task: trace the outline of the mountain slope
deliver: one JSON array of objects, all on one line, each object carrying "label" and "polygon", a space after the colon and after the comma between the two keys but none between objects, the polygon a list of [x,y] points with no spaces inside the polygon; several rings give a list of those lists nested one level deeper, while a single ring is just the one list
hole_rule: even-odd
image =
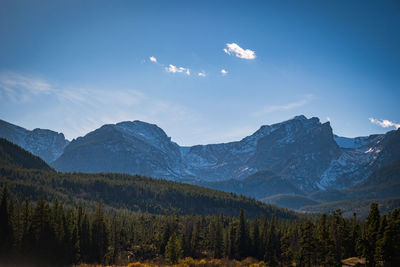
[{"label": "mountain slope", "polygon": [[284,193],[289,194],[305,194],[299,188],[294,185],[289,181],[282,178],[271,171],[264,170],[251,175],[243,179],[232,179],[223,181],[209,182],[202,182],[200,181],[196,184],[210,188],[227,192],[232,192],[237,194],[249,196],[258,199],[264,198],[272,195]]},{"label": "mountain slope", "polygon": [[324,202],[328,202],[342,200],[352,200],[368,199],[387,198],[400,197],[400,159],[376,169],[362,182],[343,190],[323,190],[314,192],[309,195],[313,199]]},{"label": "mountain slope", "polygon": [[2,120],[0,120],[0,137],[4,138],[13,143],[18,145],[27,150],[33,154],[42,158],[48,163],[52,162],[62,154],[65,147],[68,145],[69,141],[65,139],[64,135],[50,130],[42,129],[35,129],[31,131],[21,127],[12,124]]},{"label": "mountain slope", "polygon": [[105,125],[83,137],[73,140],[65,149],[64,153],[52,164],[57,170],[64,171],[73,171],[94,173],[97,172],[113,172],[145,175],[154,177],[171,178],[179,177],[182,166],[179,147],[157,126],[139,121],[133,122],[124,122],[113,125]]},{"label": "mountain slope", "polygon": [[27,151],[3,138],[0,138],[0,166],[14,166],[20,168],[31,169],[46,170],[48,171],[52,170],[43,160]]},{"label": "mountain slope", "polygon": [[343,146],[340,157],[332,161],[330,165],[321,176],[320,182],[318,183],[318,187],[322,189],[329,188],[343,189],[359,183],[369,176],[373,171],[380,167],[400,159],[400,129],[389,132],[383,135],[372,135],[368,137],[363,137],[351,139],[347,137],[347,141],[350,141],[350,148],[343,144],[343,140],[339,141],[338,137],[335,138],[337,142]]},{"label": "mountain slope", "polygon": [[[400,159],[400,129],[379,135],[372,135],[367,137],[349,138],[334,136],[329,122],[321,123],[318,118],[307,118],[301,115],[280,123],[263,126],[253,134],[235,142],[181,147],[172,141],[161,128],[153,124],[137,121],[105,125],[98,129],[74,140],[64,150],[63,154],[52,163],[53,168],[63,172],[81,171],[93,173],[98,172],[113,172],[137,174],[179,181],[207,181],[212,183],[218,181],[230,181],[218,185],[220,190],[240,192],[249,196],[263,197],[255,186],[247,191],[236,189],[242,183],[235,181],[244,179],[260,171],[271,170],[288,183],[305,193],[328,189],[345,189],[361,182],[380,167]],[[16,132],[27,132],[22,128],[3,124],[0,128],[0,132],[7,132],[10,127]],[[36,147],[38,142],[23,137],[25,146]],[[284,190],[276,193],[297,193]]]},{"label": "mountain slope", "polygon": [[303,116],[298,116],[290,120],[269,126],[263,126],[252,135],[245,138],[240,141],[220,144],[202,145],[190,147],[180,147],[169,139],[163,130],[154,125],[138,121],[106,125],[82,137],[72,141],[66,148],[63,154],[52,165],[57,169],[63,171],[108,172],[120,172],[145,175],[170,179],[180,179],[195,178],[210,181],[244,178],[261,170],[270,169],[304,190],[310,191],[315,189],[321,175],[331,162],[339,156],[341,152],[333,138],[332,130],[329,123],[321,124],[318,118],[307,119]]},{"label": "mountain slope", "polygon": [[39,170],[26,169],[24,164],[18,164],[28,155],[32,161],[44,162],[17,146],[3,139],[6,145],[0,145],[1,155],[12,155],[8,161],[0,161],[0,186],[6,184],[11,193],[19,199],[28,199],[35,200],[42,196],[49,200],[57,199],[66,204],[82,205],[93,209],[100,200],[109,208],[119,210],[127,209],[133,211],[157,214],[200,214],[204,215],[221,213],[231,216],[236,216],[242,208],[251,217],[265,215],[270,216],[274,215],[282,219],[296,218],[295,214],[287,210],[265,204],[250,198],[192,185],[140,176],[107,173],[99,174],[71,173],[58,173],[47,169]]},{"label": "mountain slope", "polygon": [[278,194],[265,198],[261,199],[263,202],[281,207],[297,210],[305,206],[314,206],[320,204],[320,202],[314,200],[308,197],[303,195],[289,194]]}]

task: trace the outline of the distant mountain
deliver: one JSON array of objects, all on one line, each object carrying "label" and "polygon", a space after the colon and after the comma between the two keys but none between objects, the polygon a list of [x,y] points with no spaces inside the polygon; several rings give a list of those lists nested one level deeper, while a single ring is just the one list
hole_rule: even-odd
[{"label": "distant mountain", "polygon": [[207,187],[223,191],[236,193],[237,194],[249,196],[258,199],[264,198],[272,195],[279,194],[304,194],[304,192],[302,191],[288,180],[282,178],[271,171],[264,170],[251,175],[246,178],[242,179],[233,179],[221,181],[212,182],[202,181],[197,182],[198,185]]},{"label": "distant mountain", "polygon": [[99,201],[103,202],[107,209],[118,210],[123,212],[127,210],[155,214],[170,214],[216,215],[222,213],[227,216],[237,216],[242,208],[249,217],[261,216],[265,215],[269,217],[273,215],[281,219],[294,219],[298,216],[293,212],[257,201],[250,198],[192,185],[165,180],[161,180],[135,175],[105,173],[99,174],[71,173],[66,174],[53,171],[42,160],[19,147],[3,139],[0,139],[0,187],[6,184],[11,194],[21,200],[25,199],[36,200],[41,196],[50,201],[57,200],[66,205],[83,206],[93,210]]},{"label": "distant mountain", "polygon": [[33,154],[40,157],[48,163],[52,162],[62,154],[65,147],[68,145],[69,141],[65,139],[64,135],[50,130],[42,129],[35,129],[31,131],[21,127],[12,124],[2,120],[0,120],[0,137],[4,138],[13,143],[18,145],[27,150]]},{"label": "distant mountain", "polygon": [[181,157],[180,147],[171,141],[164,131],[155,125],[139,121],[132,122],[123,122],[112,125],[105,125],[83,137],[80,137],[72,141],[65,149],[64,153],[52,164],[57,170],[64,171],[75,171],[92,173],[99,172],[114,172],[144,175],[159,178],[175,179],[183,174],[183,165]]},{"label": "distant mountain", "polygon": [[[370,205],[373,203],[377,203],[381,214],[387,214],[395,209],[400,207],[400,198],[383,198],[379,199],[373,199],[351,200],[346,200],[330,202],[313,205],[306,205],[297,210],[301,212],[327,214],[329,214],[336,210],[340,209],[344,217],[351,218],[355,212],[357,214],[357,218],[361,219],[365,219],[369,213],[370,209]],[[271,202],[271,204],[277,204]]]},{"label": "distant mountain", "polygon": [[211,181],[244,178],[259,171],[270,169],[303,190],[310,191],[315,190],[320,176],[328,167],[331,161],[339,157],[341,152],[333,137],[329,123],[321,124],[317,118],[308,119],[303,116],[298,116],[293,119],[269,126],[263,126],[252,135],[237,142],[186,147],[180,147],[169,138],[161,129],[154,125],[139,121],[118,123],[114,125],[106,125],[82,137],[72,141],[65,149],[64,153],[52,165],[57,169],[63,171],[80,171],[91,172],[110,171],[145,175],[170,179],[186,179],[190,178]]},{"label": "distant mountain", "polygon": [[[296,208],[308,212],[329,212],[335,209],[341,209],[350,215],[354,212],[366,214],[368,213],[369,205],[373,202],[379,203],[382,211],[387,211],[397,207],[400,205],[400,161],[396,161],[376,169],[364,181],[346,189],[340,190],[323,190],[314,192],[308,195],[308,197],[321,203],[316,205],[310,204],[303,205],[302,207]],[[279,205],[280,203],[269,201],[266,202],[269,203]],[[291,203],[288,205],[281,205],[279,206],[290,208]]]},{"label": "distant mountain", "polygon": [[277,194],[272,196],[261,199],[261,201],[266,202],[264,203],[272,204],[277,206],[284,207],[295,210],[299,210],[301,208],[305,206],[312,206],[319,205],[321,202],[314,200],[309,197],[303,195],[291,194]]},{"label": "distant mountain", "polygon": [[367,177],[375,170],[380,167],[400,159],[400,129],[380,135],[372,135],[368,137],[350,138],[341,138],[336,136],[335,139],[342,148],[341,154],[337,159],[333,160],[321,176],[318,184],[318,187],[322,189],[331,188],[343,189],[356,184],[362,181]]},{"label": "distant mountain", "polygon": [[[109,124],[74,140],[64,147],[67,142],[62,135],[58,146],[54,146],[51,138],[42,138],[36,139],[24,137],[21,146],[38,156],[40,151],[53,151],[51,148],[58,147],[57,153],[51,157],[57,159],[50,164],[56,169],[65,172],[79,171],[84,172],[113,172],[144,175],[153,177],[193,183],[238,193],[262,199],[275,194],[309,194],[320,190],[324,191],[341,190],[360,183],[380,167],[400,159],[400,129],[379,135],[372,135],[367,137],[347,138],[334,135],[329,122],[321,123],[318,118],[307,118],[301,115],[280,123],[263,126],[253,134],[235,142],[182,147],[172,141],[163,130],[156,125],[138,121]],[[0,132],[13,132],[13,136],[30,136],[27,134],[16,134],[16,132],[30,132],[22,128],[4,122],[0,126]],[[266,172],[271,170],[279,179],[254,179],[253,174]],[[41,150],[31,148],[41,146]]]},{"label": "distant mountain", "polygon": [[10,166],[27,169],[34,169],[52,171],[51,167],[46,164],[42,159],[36,156],[16,145],[3,138],[0,138],[0,166]]}]

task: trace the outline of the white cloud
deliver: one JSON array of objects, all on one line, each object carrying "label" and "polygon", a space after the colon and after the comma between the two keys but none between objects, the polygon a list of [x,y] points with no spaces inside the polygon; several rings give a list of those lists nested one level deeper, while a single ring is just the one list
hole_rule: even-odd
[{"label": "white cloud", "polygon": [[149,59],[152,63],[153,62],[157,63],[157,59],[153,56],[149,57]]},{"label": "white cloud", "polygon": [[278,105],[270,105],[262,107],[261,109],[253,113],[253,115],[257,116],[261,116],[265,114],[274,112],[279,111],[284,111],[291,110],[296,108],[301,107],[305,105],[311,101],[314,97],[313,95],[309,94],[310,95],[305,95],[304,98],[298,101],[292,102],[286,104]]},{"label": "white cloud", "polygon": [[188,68],[180,67],[176,67],[175,65],[169,64],[169,66],[165,68],[167,72],[176,73],[187,73],[185,74],[190,75],[190,70]]},{"label": "white cloud", "polygon": [[201,72],[200,73],[199,71],[198,76],[202,77],[206,77],[206,75],[204,71]]},{"label": "white cloud", "polygon": [[236,57],[244,59],[250,59],[248,60],[254,59],[256,58],[255,51],[253,51],[249,49],[244,49],[235,43],[230,43],[232,44],[227,43],[226,46],[227,47],[223,49],[225,53],[229,54],[230,55],[234,54]]},{"label": "white cloud", "polygon": [[384,128],[395,127],[397,129],[399,129],[400,128],[400,124],[387,120],[380,120],[373,118],[369,118],[369,121],[374,124],[378,125]]},{"label": "white cloud", "polygon": [[222,70],[220,71],[222,75],[225,75],[229,72],[224,69],[220,69]]},{"label": "white cloud", "polygon": [[329,121],[330,123],[331,119],[330,117],[326,117],[327,121]]}]

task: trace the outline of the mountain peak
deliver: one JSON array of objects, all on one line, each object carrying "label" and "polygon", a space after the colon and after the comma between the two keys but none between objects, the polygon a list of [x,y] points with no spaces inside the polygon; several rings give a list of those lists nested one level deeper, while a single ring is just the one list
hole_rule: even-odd
[{"label": "mountain peak", "polygon": [[307,120],[307,118],[303,115],[298,115],[292,118],[294,120]]},{"label": "mountain peak", "polygon": [[146,139],[148,140],[153,139],[166,140],[170,141],[171,138],[167,136],[165,132],[159,127],[155,124],[151,124],[143,121],[136,120],[134,121],[126,121],[115,124],[116,129],[124,133],[138,137],[141,139]]}]

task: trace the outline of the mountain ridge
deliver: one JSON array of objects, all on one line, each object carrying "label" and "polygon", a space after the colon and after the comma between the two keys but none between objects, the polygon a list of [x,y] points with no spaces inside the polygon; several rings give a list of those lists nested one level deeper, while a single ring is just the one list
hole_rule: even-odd
[{"label": "mountain ridge", "polygon": [[[334,135],[329,122],[321,123],[317,117],[307,119],[303,114],[288,120],[270,125],[264,125],[252,134],[238,141],[187,147],[178,145],[157,125],[139,121],[126,121],[114,124],[107,124],[81,137],[74,139],[63,149],[63,153],[54,161],[50,162],[52,167],[59,171],[70,172],[115,172],[144,175],[154,177],[196,183],[196,181],[214,182],[229,180],[242,180],[260,171],[271,170],[284,180],[294,185],[302,192],[312,192],[324,189],[341,189],[350,187],[362,181],[376,169],[395,160],[400,159],[400,148],[400,130],[366,137],[346,138]],[[267,191],[265,197],[270,194]]]}]

